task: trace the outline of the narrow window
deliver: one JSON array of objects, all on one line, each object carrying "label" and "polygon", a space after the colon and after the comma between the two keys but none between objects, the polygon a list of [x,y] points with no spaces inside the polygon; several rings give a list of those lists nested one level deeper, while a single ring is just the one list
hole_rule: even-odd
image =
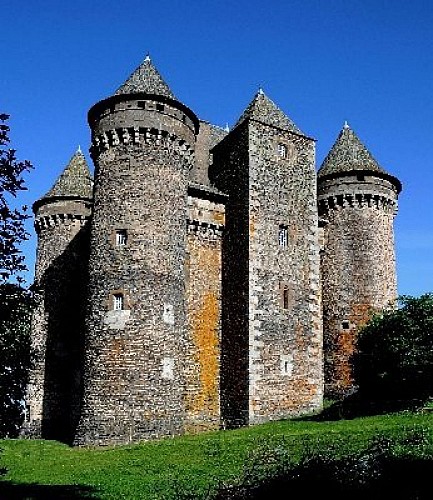
[{"label": "narrow window", "polygon": [[342,328],[346,330],[350,328],[350,324],[348,320],[344,320],[343,322],[342,320]]},{"label": "narrow window", "polygon": [[287,287],[285,286],[283,289],[283,309],[287,310],[289,307],[289,291]]},{"label": "narrow window", "polygon": [[29,422],[30,420],[30,405],[25,405],[25,413],[24,418],[25,422]]},{"label": "narrow window", "polygon": [[115,294],[113,294],[113,309],[116,311],[123,310],[124,308],[124,299],[123,294],[119,293]]},{"label": "narrow window", "polygon": [[117,230],[116,233],[115,240],[116,246],[125,246],[127,241],[127,234],[126,230],[122,230]]},{"label": "narrow window", "polygon": [[287,146],[283,144],[279,143],[278,146],[278,155],[282,158],[286,158],[287,156]]},{"label": "narrow window", "polygon": [[293,373],[293,367],[294,369],[293,362],[293,356],[289,354],[290,355],[285,355],[281,356],[281,360],[280,365],[281,374],[287,376],[291,376]]},{"label": "narrow window", "polygon": [[284,225],[280,225],[279,227],[279,231],[278,236],[279,246],[284,247],[284,248],[288,246],[288,226]]}]

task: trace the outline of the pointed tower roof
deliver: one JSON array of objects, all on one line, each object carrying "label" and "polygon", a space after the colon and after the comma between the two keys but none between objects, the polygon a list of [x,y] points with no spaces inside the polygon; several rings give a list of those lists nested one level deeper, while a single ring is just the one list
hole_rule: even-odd
[{"label": "pointed tower roof", "polygon": [[85,158],[79,147],[72,157],[64,170],[52,187],[43,198],[45,199],[49,198],[66,197],[92,198],[92,187],[93,183],[91,174]]},{"label": "pointed tower roof", "polygon": [[260,88],[237,122],[235,126],[237,126],[248,119],[253,119],[269,125],[300,134],[304,135],[302,131],[297,127],[291,119],[287,117],[283,111],[279,109],[273,101],[268,97],[266,95],[261,88]]},{"label": "pointed tower roof", "polygon": [[118,88],[114,95],[137,93],[155,94],[167,97],[173,99],[177,99],[151,61],[150,57],[148,54],[141,64],[130,76],[123,85]]},{"label": "pointed tower roof", "polygon": [[319,178],[327,175],[355,171],[370,171],[383,174],[387,174],[381,167],[355,133],[346,122],[345,123],[336,141],[323,162],[318,172]]}]

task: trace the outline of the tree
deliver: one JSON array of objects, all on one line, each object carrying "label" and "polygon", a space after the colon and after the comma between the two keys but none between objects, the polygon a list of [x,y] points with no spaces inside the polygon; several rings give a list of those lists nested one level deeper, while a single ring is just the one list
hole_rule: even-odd
[{"label": "tree", "polygon": [[5,123],[10,116],[6,114],[0,114],[0,283],[6,283],[12,276],[16,277],[18,282],[23,282],[19,273],[25,270],[24,258],[19,248],[20,243],[28,238],[28,234],[25,229],[24,222],[28,217],[26,213],[28,207],[24,206],[20,208],[12,208],[11,203],[11,198],[16,198],[18,192],[26,189],[24,184],[23,173],[30,170],[33,167],[29,161],[17,161],[14,149],[8,148],[10,127]]},{"label": "tree", "polygon": [[32,360],[30,344],[30,327],[32,303],[32,294],[17,284],[7,283],[0,285],[0,437],[16,437],[22,423],[23,411],[23,400],[28,377],[28,373]]},{"label": "tree", "polygon": [[427,293],[418,298],[407,296],[399,297],[399,308],[393,311],[386,311],[379,315],[374,316],[359,333],[357,351],[354,360],[355,373],[361,395],[372,399],[401,400],[424,400],[433,396],[433,293]]},{"label": "tree", "polygon": [[[14,149],[9,149],[9,128],[6,122],[10,116],[0,113],[0,437],[13,437],[17,435],[22,418],[24,392],[31,360],[30,349],[30,319],[32,299],[31,293],[22,286],[24,280],[20,275],[26,268],[19,246],[22,241],[28,238],[23,222],[28,218],[27,207],[16,208],[13,200],[19,192],[25,190],[23,174],[33,167],[28,161],[17,161]],[[9,282],[15,277],[16,283]]]}]

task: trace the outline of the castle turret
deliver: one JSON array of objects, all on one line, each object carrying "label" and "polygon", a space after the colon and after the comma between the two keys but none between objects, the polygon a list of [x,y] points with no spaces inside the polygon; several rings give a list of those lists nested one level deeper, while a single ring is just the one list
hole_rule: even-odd
[{"label": "castle turret", "polygon": [[317,206],[316,202],[315,141],[308,137],[260,90],[245,111],[232,131],[213,148],[213,178],[219,188],[229,194],[226,206],[226,223],[223,235],[221,377],[221,411],[224,424],[229,427],[272,420],[317,409],[321,406],[323,389],[322,354],[322,335],[319,305],[319,262]]},{"label": "castle turret", "polygon": [[69,163],[50,191],[33,205],[35,216],[35,226],[38,238],[34,288],[36,292],[37,304],[33,317],[32,342],[36,355],[35,365],[30,375],[26,401],[27,410],[23,433],[37,437],[50,438],[70,442],[78,419],[81,387],[81,363],[85,291],[88,251],[87,225],[92,203],[92,179],[84,156],[79,149],[72,157]]},{"label": "castle turret", "polygon": [[193,167],[195,138],[199,123],[194,113],[177,100],[148,57],[114,95],[94,105],[89,112],[89,122],[92,132],[91,154],[95,164],[95,200],[91,228],[89,304],[86,324],[85,381],[82,415],[75,442],[79,444],[92,443],[123,443],[150,437],[182,432],[185,418],[184,397],[184,370],[182,354],[186,342],[187,330],[185,286],[185,257],[187,222],[187,186],[189,170]]},{"label": "castle turret", "polygon": [[322,278],[325,364],[325,388],[328,395],[340,397],[352,392],[355,387],[350,359],[356,344],[356,332],[371,316],[373,312],[387,307],[395,301],[397,296],[393,223],[397,210],[397,197],[402,188],[399,180],[384,171],[352,130],[346,123],[318,172],[318,193],[319,215],[324,221],[324,250],[322,254],[321,269]]}]

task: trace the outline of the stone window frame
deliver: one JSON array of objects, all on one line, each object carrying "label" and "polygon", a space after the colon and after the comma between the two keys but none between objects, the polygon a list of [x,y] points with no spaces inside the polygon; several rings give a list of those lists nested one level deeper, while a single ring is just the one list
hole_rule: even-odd
[{"label": "stone window frame", "polygon": [[[130,236],[130,231],[128,226],[121,226],[123,227],[118,226],[113,229],[110,235],[110,242],[112,246],[116,249],[123,249],[127,247]],[[117,236],[119,232],[124,232],[126,237],[126,240],[125,244],[118,244],[117,241]]]},{"label": "stone window frame", "polygon": [[289,238],[289,228],[287,224],[279,224],[278,231],[278,244],[280,248],[284,248],[285,250],[288,246]]},{"label": "stone window frame", "polygon": [[286,144],[283,142],[278,142],[277,147],[277,153],[280,158],[286,159],[288,155],[288,149],[287,144]]},{"label": "stone window frame", "polygon": [[293,290],[289,283],[286,281],[280,281],[279,284],[279,303],[281,310],[287,312],[291,310],[290,306],[291,300],[291,293],[293,297]]},{"label": "stone window frame", "polygon": [[[275,141],[274,151],[278,161],[290,162],[288,164],[293,164],[295,160],[296,156],[296,145],[291,141],[284,137],[278,136]],[[283,149],[283,147],[285,152],[283,156],[281,153]]]},{"label": "stone window frame", "polygon": [[[110,311],[123,311],[130,310],[130,300],[129,302],[128,296],[125,290],[120,288],[119,289],[115,289],[110,291],[109,296],[107,302],[107,309]],[[121,296],[123,301],[122,305],[122,309],[115,309],[115,297],[117,296]]]},{"label": "stone window frame", "polygon": [[128,233],[126,229],[116,229],[115,232],[115,245],[118,247],[123,247],[127,245]]},{"label": "stone window frame", "polygon": [[281,375],[286,377],[290,377],[293,375],[294,369],[294,358],[293,354],[287,354],[285,355],[281,355],[280,358],[280,369]]}]

